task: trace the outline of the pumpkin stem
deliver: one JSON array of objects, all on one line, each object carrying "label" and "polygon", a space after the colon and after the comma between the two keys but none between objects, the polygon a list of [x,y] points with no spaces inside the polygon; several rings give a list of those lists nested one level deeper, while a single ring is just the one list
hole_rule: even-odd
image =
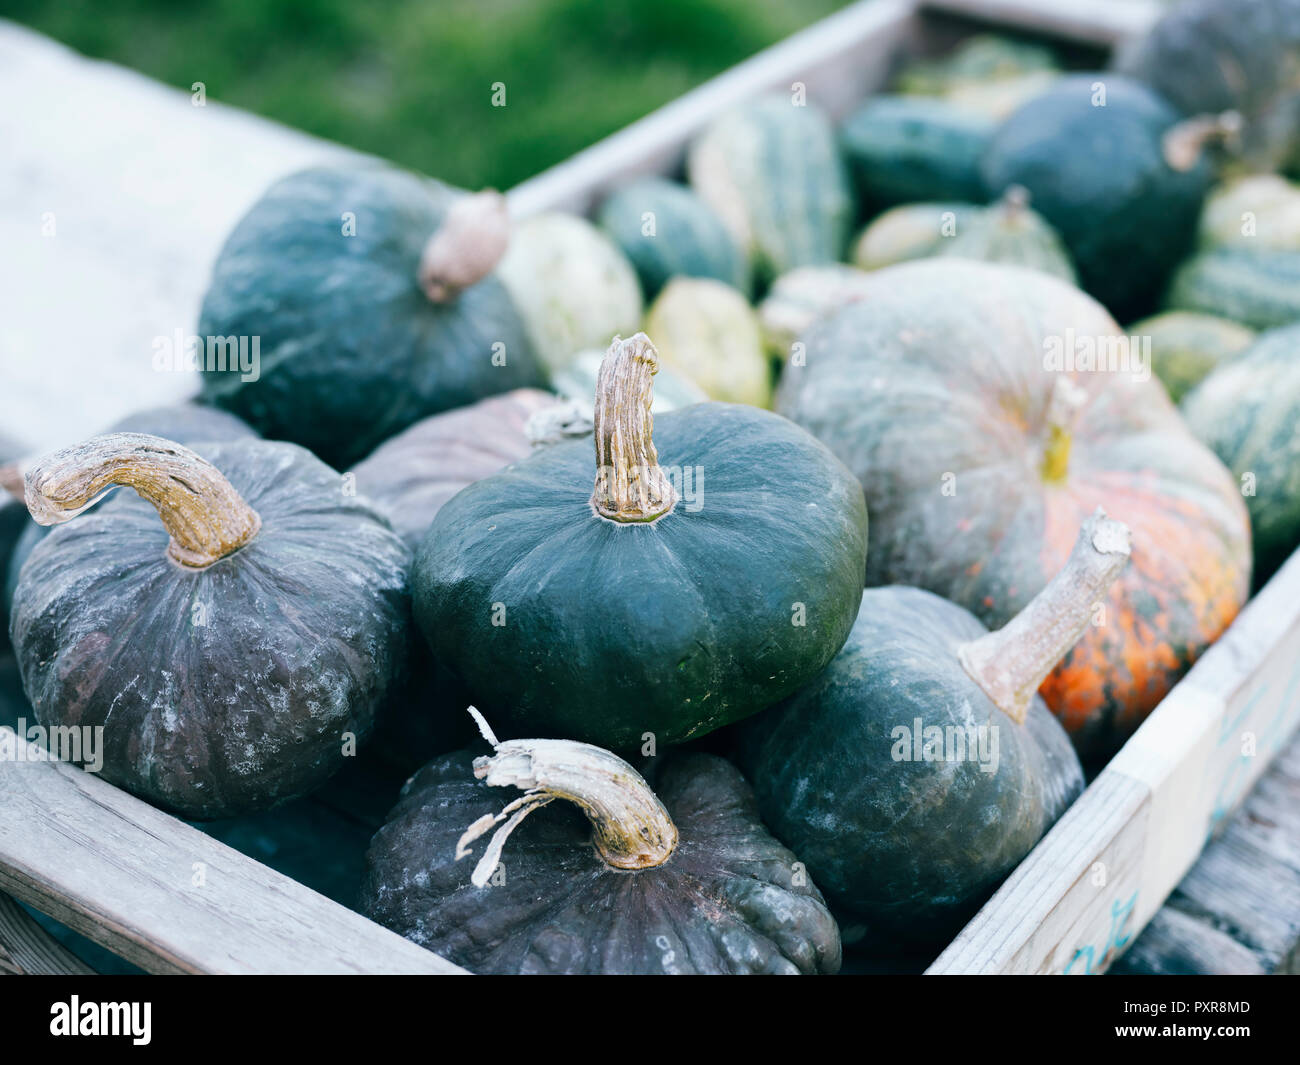
[{"label": "pumpkin stem", "polygon": [[4,490],[20,502],[24,499],[24,487],[23,464],[21,460],[0,465],[0,490]]},{"label": "pumpkin stem", "polygon": [[1180,172],[1190,171],[1197,165],[1206,149],[1213,144],[1232,146],[1237,142],[1243,125],[1242,117],[1239,112],[1230,110],[1217,115],[1205,114],[1186,119],[1170,127],[1162,136],[1162,153],[1166,163],[1173,169]]},{"label": "pumpkin stem", "polygon": [[678,831],[660,800],[631,765],[602,748],[567,740],[498,740],[474,706],[467,709],[496,753],[474,759],[474,775],[491,786],[515,787],[525,792],[496,815],[485,815],[468,828],[457,843],[456,860],[468,856],[472,843],[502,822],[471,875],[474,886],[486,886],[499,861],[507,837],[532,812],[559,798],[573,802],[581,808],[593,826],[593,841],[604,862],[619,870],[638,870],[656,867],[668,860],[678,844]]},{"label": "pumpkin stem", "polygon": [[600,516],[622,523],[650,522],[670,512],[678,496],[665,471],[660,467],[652,436],[653,375],[659,370],[657,349],[643,332],[625,340],[616,335],[601,364],[596,387],[593,419],[597,469],[592,505]]},{"label": "pumpkin stem", "polygon": [[185,447],[158,437],[139,433],[111,433],[52,453],[36,461],[26,473],[25,501],[33,519],[43,526],[63,523],[81,514],[113,486],[129,486],[154,506],[171,537],[168,553],[172,559],[188,568],[208,567],[249,543],[260,529],[261,519],[214,466]]},{"label": "pumpkin stem", "polygon": [[1086,392],[1065,376],[1057,378],[1054,383],[1047,410],[1048,438],[1044,448],[1040,469],[1043,479],[1050,483],[1058,483],[1064,480],[1068,472],[1074,424],[1087,398]]},{"label": "pumpkin stem", "polygon": [[1123,523],[1109,519],[1101,507],[1082,524],[1078,539],[1062,570],[1012,619],[1000,629],[959,646],[957,654],[964,669],[999,709],[1019,724],[1023,722],[1038,688],[1088,627],[1093,612],[1130,558],[1130,530]]},{"label": "pumpkin stem", "polygon": [[422,253],[418,272],[419,284],[429,300],[438,304],[451,302],[465,289],[483,280],[496,268],[508,245],[510,225],[506,198],[495,190],[488,189],[462,196],[449,207],[441,224],[430,237]]},{"label": "pumpkin stem", "polygon": [[1021,185],[1013,184],[1006,188],[996,205],[1006,219],[1012,220],[1017,219],[1028,210],[1031,198],[1028,189]]}]

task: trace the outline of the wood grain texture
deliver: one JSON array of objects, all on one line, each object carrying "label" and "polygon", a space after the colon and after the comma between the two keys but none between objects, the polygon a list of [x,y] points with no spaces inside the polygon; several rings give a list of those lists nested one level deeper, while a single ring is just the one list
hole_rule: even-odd
[{"label": "wood grain texture", "polygon": [[[1196,860],[1209,838],[1222,829],[1269,764],[1283,751],[1300,721],[1300,554],[1296,554],[1245,609],[1237,620],[1170,694],[1042,842],[930,968],[931,973],[989,972],[1102,973],[1130,946]],[[1234,837],[1190,884],[1199,897],[1216,899],[1226,922],[1245,931],[1265,903],[1260,886],[1250,887],[1250,871],[1260,864],[1266,843]],[[1279,901],[1291,920],[1271,920],[1245,937],[1248,944],[1283,966],[1290,927],[1300,922],[1300,906],[1285,895]]]},{"label": "wood grain texture", "polygon": [[[459,973],[461,969],[267,868],[89,774],[66,764],[22,760],[0,763],[0,887],[151,973]],[[17,738],[21,757],[35,758],[35,747]]]},{"label": "wood grain texture", "polygon": [[0,892],[0,975],[82,975],[93,974],[93,970],[58,942],[29,915],[15,899]]}]

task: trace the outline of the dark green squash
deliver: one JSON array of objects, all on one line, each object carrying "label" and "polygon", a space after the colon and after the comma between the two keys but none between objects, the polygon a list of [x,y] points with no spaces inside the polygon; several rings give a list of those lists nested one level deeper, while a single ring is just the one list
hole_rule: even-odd
[{"label": "dark green squash", "polygon": [[[128,415],[109,428],[108,432],[147,433],[188,447],[207,442],[221,442],[256,437],[255,431],[239,418],[225,412],[191,403],[180,404],[148,409]],[[12,603],[23,564],[35,548],[52,529],[31,521],[25,506],[18,503],[22,529],[9,557],[7,571],[0,565],[0,575],[4,575],[3,604],[6,608]],[[21,496],[22,488],[20,477],[17,490]]]},{"label": "dark green squash", "polygon": [[872,210],[917,201],[950,201],[979,204],[987,199],[978,166],[996,126],[990,119],[960,109],[944,101],[915,97],[881,95],[871,98],[845,121],[839,139],[856,181],[860,197]]},{"label": "dark green squash", "polygon": [[657,354],[644,333],[612,344],[597,387],[595,440],[563,442],[469,487],[441,508],[417,554],[412,577],[417,619],[436,656],[464,680],[477,705],[506,722],[516,735],[557,734],[625,751],[642,746],[648,733],[661,745],[682,742],[762,709],[800,687],[828,663],[846,637],[857,609],[866,553],[866,512],[855,479],[821,444],[781,417],[747,406],[705,403],[651,418],[649,411]]},{"label": "dark green squash", "polygon": [[[1175,264],[1191,246],[1211,171],[1193,147],[1176,156],[1166,145],[1166,136],[1179,120],[1177,112],[1144,85],[1117,74],[1081,74],[1064,78],[1052,89],[1021,107],[997,129],[980,165],[988,197],[999,197],[1012,184],[1027,188],[1035,209],[1061,234],[1074,262],[1082,286],[1123,321],[1149,312]],[[1186,170],[1170,166],[1166,151]],[[1182,137],[1184,147],[1194,138]]]},{"label": "dark green squash", "polygon": [[1249,592],[1249,521],[1234,480],[1216,457],[1193,438],[1151,372],[1140,344],[1134,347],[1099,304],[1072,286],[1038,271],[945,258],[903,264],[868,274],[861,300],[822,320],[806,333],[804,365],[787,365],[775,407],[821,439],[856,473],[864,488],[873,526],[867,584],[907,584],[927,589],[965,607],[991,628],[1007,623],[1037,593],[1068,556],[1081,520],[1101,505],[1135,531],[1134,559],[1109,594],[1107,625],[1092,628],[1049,677],[1042,694],[1084,752],[1095,757],[1112,754],[1236,615]]},{"label": "dark green squash", "polygon": [[1121,49],[1116,61],[1117,68],[1146,83],[1187,116],[1235,110],[1245,120],[1236,151],[1251,169],[1295,169],[1300,162],[1300,4],[1295,0],[1188,0],[1171,6],[1144,35]]},{"label": "dark green squash", "polygon": [[1218,455],[1237,477],[1250,516],[1255,559],[1255,584],[1259,588],[1300,545],[1300,324],[1262,334],[1246,352],[1216,369],[1183,401],[1182,410],[1194,434]]},{"label": "dark green squash", "polygon": [[728,283],[745,293],[749,288],[749,265],[746,257],[716,212],[691,189],[668,179],[649,177],[630,182],[616,189],[601,205],[597,221],[612,237],[635,267],[647,302],[653,299],[668,281],[675,276],[710,278]]},{"label": "dark green squash", "polygon": [[[20,444],[0,434],[0,577],[5,573],[18,546],[28,522],[26,509],[21,502],[22,478],[18,463],[25,451]],[[7,608],[9,599],[7,595],[0,599],[0,653],[8,644]]]},{"label": "dark green squash", "polygon": [[266,437],[299,443],[341,469],[422,417],[518,387],[544,384],[545,378],[513,302],[491,272],[505,247],[508,228],[503,199],[493,192],[466,197],[446,187],[378,164],[298,172],[275,183],[238,223],[218,257],[200,315],[201,337],[246,338],[251,356],[253,337],[260,345],[258,376],[204,365],[203,399],[242,417]]},{"label": "dark green squash", "polygon": [[[760,822],[752,793],[735,767],[715,756],[697,753],[671,756],[656,777],[657,796],[631,766],[599,748],[558,740],[495,741],[493,755],[475,758],[470,750],[436,759],[407,782],[400,801],[371,844],[359,907],[372,919],[479,974],[654,974],[835,973],[841,964],[838,928],[796,857],[774,840]],[[503,822],[476,868],[460,863],[475,839]],[[493,786],[524,790],[504,811]]]},{"label": "dark green squash", "polygon": [[113,484],[133,487],[45,537],[24,566],[13,604],[11,632],[27,695],[42,726],[104,727],[102,777],[184,817],[206,819],[250,812],[305,793],[326,779],[369,732],[377,709],[403,675],[409,619],[408,551],[384,518],[342,491],[341,478],[307,451],[292,444],[249,440],[200,445],[205,457],[159,438],[142,434],[109,434],[45,457],[26,473],[26,497],[34,518],[45,524],[67,522]]},{"label": "dark green squash", "polygon": [[1066,566],[1017,617],[992,634],[969,612],[931,593],[902,585],[868,589],[848,643],[824,673],[789,700],[741,725],[741,764],[756,790],[765,823],[805,861],[842,921],[864,924],[874,938],[937,945],[947,942],[1081,792],[1084,775],[1067,736],[1035,691],[1092,620],[1095,608],[1130,556],[1128,529],[1098,513],[1084,523]]},{"label": "dark green squash", "polygon": [[686,165],[691,186],[722,220],[750,261],[760,290],[775,276],[797,267],[835,262],[842,258],[852,225],[854,208],[847,174],[829,118],[815,105],[797,102],[788,95],[767,95],[715,119],[690,146]]},{"label": "dark green squash", "polygon": [[1179,268],[1170,285],[1167,300],[1168,309],[1202,312],[1230,319],[1255,330],[1278,328],[1300,320],[1300,251],[1277,251],[1240,247],[1221,247],[1192,257]]}]

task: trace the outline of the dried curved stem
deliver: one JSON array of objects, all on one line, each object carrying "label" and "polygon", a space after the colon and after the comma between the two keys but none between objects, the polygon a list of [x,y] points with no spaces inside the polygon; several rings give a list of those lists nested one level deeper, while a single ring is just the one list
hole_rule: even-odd
[{"label": "dried curved stem", "polygon": [[1242,117],[1238,112],[1229,110],[1217,115],[1210,114],[1194,116],[1171,126],[1164,134],[1162,140],[1162,154],[1167,164],[1173,169],[1180,172],[1189,171],[1195,167],[1208,147],[1213,144],[1231,145],[1239,138],[1243,125]]},{"label": "dried curved stem", "polygon": [[26,473],[25,502],[34,520],[43,525],[61,524],[79,515],[112,486],[128,486],[154,506],[171,539],[167,553],[177,562],[192,569],[209,566],[249,543],[260,529],[261,519],[217,468],[187,448],[159,437],[135,433],[105,434],[38,459]]},{"label": "dried curved stem", "polygon": [[660,465],[652,436],[653,377],[658,371],[658,353],[644,332],[625,340],[615,337],[600,366],[596,388],[593,418],[597,471],[592,503],[598,515],[622,523],[649,522],[671,511],[677,499],[676,490]]},{"label": "dried curved stem", "polygon": [[449,208],[441,224],[430,237],[422,253],[418,274],[419,282],[428,299],[436,303],[451,302],[464,290],[486,278],[496,267],[504,254],[509,241],[510,225],[506,198],[495,190],[488,189],[459,198]]},{"label": "dried curved stem", "polygon": [[664,864],[676,848],[679,834],[663,804],[631,765],[602,748],[567,740],[524,740],[498,741],[476,708],[468,709],[496,753],[474,760],[474,775],[491,786],[514,787],[525,792],[496,815],[485,815],[468,828],[457,843],[456,860],[468,856],[471,843],[499,825],[470,879],[480,888],[489,881],[511,832],[531,813],[557,799],[569,800],[581,808],[593,826],[593,843],[607,865],[620,870],[641,870]]},{"label": "dried curved stem", "polygon": [[1082,524],[1078,539],[1064,567],[1031,602],[1002,628],[959,646],[957,655],[964,669],[996,706],[1018,723],[1023,723],[1037,689],[1088,627],[1092,612],[1130,559],[1130,531],[1125,524],[1108,518],[1100,508]]}]

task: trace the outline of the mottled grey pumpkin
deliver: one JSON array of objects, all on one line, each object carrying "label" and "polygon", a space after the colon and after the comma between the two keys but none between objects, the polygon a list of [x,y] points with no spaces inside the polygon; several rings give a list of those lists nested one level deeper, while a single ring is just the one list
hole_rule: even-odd
[{"label": "mottled grey pumpkin", "polygon": [[303,448],[249,439],[200,447],[207,459],[165,440],[141,434],[110,434],[48,456],[27,472],[27,505],[42,523],[67,521],[112,484],[128,484],[145,498],[124,491],[45,538],[26,562],[14,599],[11,632],[27,695],[42,725],[103,727],[104,778],[183,816],[200,820],[249,812],[303,794],[330,776],[371,728],[376,711],[404,671],[409,608],[407,581],[408,550],[371,506],[343,494],[340,477]]}]

